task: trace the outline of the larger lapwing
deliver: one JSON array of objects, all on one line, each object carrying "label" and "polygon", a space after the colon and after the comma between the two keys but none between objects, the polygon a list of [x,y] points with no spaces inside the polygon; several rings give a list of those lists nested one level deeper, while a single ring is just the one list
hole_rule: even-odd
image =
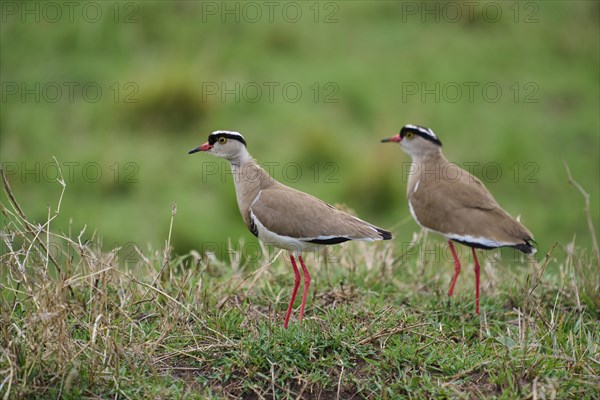
[{"label": "larger lapwing", "polygon": [[210,134],[207,142],[189,152],[190,154],[202,151],[229,160],[233,176],[238,206],[244,222],[249,230],[263,242],[289,251],[290,259],[295,273],[295,283],[285,318],[284,327],[287,328],[301,278],[294,256],[298,256],[304,275],[304,290],[300,307],[299,322],[303,318],[306,301],[311,281],[311,276],[304,263],[301,253],[307,251],[313,251],[324,245],[331,245],[353,240],[374,241],[392,239],[391,233],[339,210],[313,196],[286,186],[276,181],[251,157],[246,147],[246,141],[240,133],[220,130]]},{"label": "larger lapwing", "polygon": [[533,236],[527,228],[501,208],[495,199],[479,179],[447,160],[441,152],[442,143],[431,129],[415,125],[405,125],[399,134],[381,141],[399,143],[403,150],[411,156],[412,160],[407,192],[409,209],[416,222],[423,227],[447,237],[455,265],[455,272],[447,295],[452,296],[461,267],[453,242],[460,243],[471,247],[473,256],[476,279],[476,314],[480,312],[479,300],[480,294],[480,269],[475,249],[492,249],[502,247],[513,247],[527,254],[535,253]]}]

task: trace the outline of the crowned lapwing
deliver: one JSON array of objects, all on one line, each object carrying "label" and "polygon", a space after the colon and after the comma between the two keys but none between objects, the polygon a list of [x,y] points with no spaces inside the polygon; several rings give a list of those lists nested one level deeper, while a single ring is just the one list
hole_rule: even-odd
[{"label": "crowned lapwing", "polygon": [[303,318],[306,301],[311,281],[311,276],[304,263],[301,252],[317,250],[321,245],[331,245],[353,240],[374,241],[392,239],[391,233],[341,211],[317,198],[284,185],[276,181],[263,169],[256,162],[247,151],[245,138],[239,133],[231,131],[215,131],[209,135],[207,142],[189,152],[190,154],[202,151],[229,160],[233,176],[238,206],[244,222],[249,230],[263,242],[289,251],[290,258],[295,276],[295,283],[283,325],[287,329],[294,302],[300,283],[301,278],[294,256],[298,257],[304,274],[304,290],[300,307],[299,322]]},{"label": "crowned lapwing", "polygon": [[447,160],[441,152],[441,142],[431,129],[414,125],[405,125],[399,134],[381,141],[399,143],[404,151],[412,157],[407,193],[409,209],[416,222],[423,227],[447,237],[455,265],[455,272],[447,295],[452,296],[461,266],[452,241],[471,247],[473,256],[476,279],[476,313],[479,314],[480,269],[475,249],[492,249],[502,247],[513,247],[527,254],[535,253],[533,236],[529,230],[505,211],[501,207],[479,179]]}]

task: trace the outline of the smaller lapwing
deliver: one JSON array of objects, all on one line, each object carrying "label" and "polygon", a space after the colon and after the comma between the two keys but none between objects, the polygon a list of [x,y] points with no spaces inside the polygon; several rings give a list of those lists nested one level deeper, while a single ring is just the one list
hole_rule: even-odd
[{"label": "smaller lapwing", "polygon": [[215,131],[209,135],[207,142],[189,152],[190,154],[202,151],[229,160],[231,167],[239,210],[248,229],[263,242],[289,251],[291,263],[295,273],[295,282],[283,327],[287,328],[295,299],[300,283],[301,277],[295,261],[295,255],[299,259],[304,275],[304,290],[300,307],[299,322],[303,318],[311,277],[300,254],[305,251],[313,251],[324,245],[331,245],[353,240],[374,241],[392,239],[391,233],[341,211],[317,198],[284,185],[274,180],[251,156],[247,150],[245,138],[239,133],[231,131]]},{"label": "smaller lapwing", "polygon": [[407,192],[409,209],[416,222],[423,227],[441,234],[447,239],[455,264],[455,272],[447,295],[452,296],[461,266],[452,241],[471,247],[473,256],[476,279],[476,290],[475,295],[476,311],[479,315],[480,269],[475,249],[492,249],[502,247],[513,247],[526,254],[534,254],[536,250],[531,232],[517,220],[504,211],[480,180],[447,160],[441,152],[441,142],[431,129],[414,125],[405,125],[399,134],[381,141],[399,143],[403,150],[411,156],[412,160]]}]

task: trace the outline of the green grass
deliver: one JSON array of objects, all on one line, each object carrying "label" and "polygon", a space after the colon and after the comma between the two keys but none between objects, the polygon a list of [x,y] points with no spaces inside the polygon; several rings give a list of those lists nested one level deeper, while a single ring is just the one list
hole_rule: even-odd
[{"label": "green grass", "polygon": [[[293,318],[288,329],[283,329],[283,319],[293,280],[287,256],[268,248],[252,250],[261,269],[252,269],[242,256],[249,246],[231,243],[228,260],[220,261],[213,255],[200,256],[195,252],[180,256],[171,252],[168,235],[166,248],[151,251],[114,249],[107,253],[85,242],[76,231],[67,236],[31,224],[18,212],[16,194],[2,197],[2,213],[6,221],[0,236],[9,250],[2,257],[0,315],[1,319],[0,396],[7,398],[65,399],[96,398],[321,398],[325,399],[350,398],[597,398],[600,394],[600,286],[599,263],[591,251],[578,247],[575,241],[565,246],[542,247],[537,258],[524,258],[512,252],[482,252],[482,315],[474,316],[473,277],[466,250],[461,252],[464,267],[452,299],[445,296],[454,268],[444,245],[423,233],[414,234],[411,244],[402,249],[396,241],[375,244],[353,243],[304,257],[313,277],[306,315],[301,324]],[[43,248],[54,249],[51,260]],[[181,223],[176,213],[170,223]]]}]

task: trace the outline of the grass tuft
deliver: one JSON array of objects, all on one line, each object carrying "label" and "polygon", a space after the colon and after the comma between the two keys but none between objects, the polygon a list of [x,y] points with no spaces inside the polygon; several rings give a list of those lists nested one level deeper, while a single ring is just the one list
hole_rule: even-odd
[{"label": "grass tuft", "polygon": [[[3,174],[5,195],[2,199],[0,331],[0,395],[2,399],[23,398],[251,398],[419,398],[599,398],[600,350],[599,266],[593,251],[579,248],[575,239],[570,243],[540,250],[539,260],[490,252],[482,264],[482,316],[474,317],[473,278],[466,267],[458,282],[454,299],[445,295],[454,268],[437,241],[422,232],[414,234],[413,241],[402,248],[396,243],[350,244],[305,257],[314,279],[305,320],[283,329],[283,316],[292,284],[291,270],[285,255],[261,246],[260,268],[250,271],[238,249],[230,243],[230,260],[220,261],[209,254],[172,254],[168,237],[162,250],[134,248],[137,258],[123,257],[122,249],[104,250],[85,240],[85,231],[74,235],[54,231],[51,224],[61,207],[51,208],[45,225],[29,222]],[[170,231],[176,220],[176,206],[172,206]]]}]

